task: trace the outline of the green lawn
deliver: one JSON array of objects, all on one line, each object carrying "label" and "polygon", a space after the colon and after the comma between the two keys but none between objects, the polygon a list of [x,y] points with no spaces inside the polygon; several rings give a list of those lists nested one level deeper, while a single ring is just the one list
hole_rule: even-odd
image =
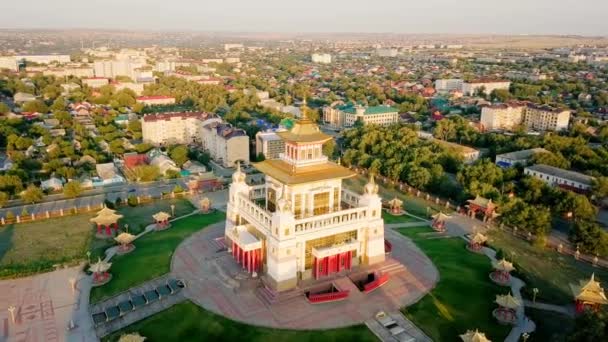
[{"label": "green lawn", "polygon": [[536,323],[536,330],[530,334],[529,342],[560,341],[572,331],[574,327],[574,320],[567,316],[555,312],[531,308],[526,307],[525,310],[526,316]]},{"label": "green lawn", "polygon": [[387,211],[383,211],[382,214],[382,219],[383,217],[385,223],[389,224],[398,223],[423,222],[422,221],[413,217],[406,215],[396,216],[386,212]]},{"label": "green lawn", "polygon": [[485,256],[468,252],[465,247],[465,241],[459,238],[430,238],[432,231],[429,227],[417,227],[413,228],[403,228],[398,231],[411,238],[418,246],[433,262],[439,271],[440,279],[437,285],[430,293],[417,303],[405,309],[403,313],[422,329],[435,341],[457,341],[459,335],[470,329],[478,329],[484,332],[488,338],[494,341],[502,341],[510,331],[509,327],[499,325],[492,316],[491,312],[497,305],[493,303],[497,294],[504,294],[508,292],[507,288],[500,287],[492,283],[488,276],[492,269],[489,259]]},{"label": "green lawn", "polygon": [[135,241],[136,250],[126,255],[116,256],[111,260],[112,266],[110,271],[113,275],[113,279],[108,284],[95,288],[91,292],[91,302],[94,303],[117,294],[139,284],[169,272],[172,253],[181,242],[193,233],[211,224],[225,220],[225,213],[217,211],[209,214],[198,214],[181,219],[172,223],[172,227],[166,231],[149,233]]},{"label": "green lawn", "polygon": [[[379,193],[384,200],[389,200],[397,197],[403,201],[405,210],[410,213],[422,217],[427,217],[427,207],[431,208],[433,213],[439,211],[450,212],[453,210],[448,210],[441,206],[435,205],[434,203],[427,201],[423,198],[405,194],[398,189],[391,187],[384,186],[377,182],[379,186]],[[359,175],[344,181],[344,186],[349,189],[358,193],[363,193],[363,188],[368,181],[367,177]]]},{"label": "green lawn", "polygon": [[93,230],[89,219],[93,216],[88,213],[64,217],[9,225],[0,227],[0,277],[24,276],[30,274],[52,270],[53,264],[57,264],[86,259],[86,251],[99,245],[106,243],[93,241]]},{"label": "green lawn", "polygon": [[308,341],[312,342],[331,341],[377,341],[376,337],[364,325],[321,331],[296,331],[271,329],[252,326],[230,320],[221,316],[209,312],[190,302],[185,302],[176,305],[160,313],[132,325],[123,330],[106,337],[101,341],[117,341],[121,334],[136,332],[145,337],[147,341],[246,341],[250,342],[255,341]]},{"label": "green lawn", "polygon": [[133,234],[137,234],[145,229],[146,226],[154,222],[153,215],[160,211],[164,211],[171,214],[171,205],[175,205],[175,217],[183,216],[183,215],[191,213],[195,208],[187,199],[169,199],[159,200],[133,207],[127,206],[121,206],[117,211],[124,216],[120,221],[120,227],[123,228],[125,224],[129,224],[129,232]]},{"label": "green lawn", "polygon": [[538,301],[562,305],[570,304],[574,301],[568,284],[577,282],[582,279],[589,279],[592,273],[604,284],[608,281],[608,270],[594,267],[587,263],[576,261],[572,257],[559,254],[555,251],[532,245],[526,241],[499,230],[492,230],[489,234],[489,245],[498,251],[502,250],[507,259],[514,259],[516,270],[515,274],[527,283],[522,294],[531,300],[533,288],[538,288],[539,292],[537,296]]}]

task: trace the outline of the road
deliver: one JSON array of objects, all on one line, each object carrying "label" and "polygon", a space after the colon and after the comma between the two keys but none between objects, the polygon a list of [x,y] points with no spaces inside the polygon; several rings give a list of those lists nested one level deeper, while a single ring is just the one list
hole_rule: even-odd
[{"label": "road", "polygon": [[161,192],[171,192],[176,185],[179,185],[186,190],[186,185],[183,179],[171,179],[161,181],[139,184],[128,184],[128,183],[100,188],[97,188],[85,191],[84,195],[74,199],[67,199],[61,194],[50,195],[45,197],[42,203],[24,205],[21,201],[11,201],[10,207],[0,209],[0,217],[5,217],[7,212],[10,211],[16,215],[22,213],[24,206],[29,214],[43,213],[47,211],[51,211],[68,210],[75,207],[81,208],[89,206],[101,205],[105,199],[113,202],[118,198],[125,200],[131,195],[140,196],[147,196],[160,197]]}]

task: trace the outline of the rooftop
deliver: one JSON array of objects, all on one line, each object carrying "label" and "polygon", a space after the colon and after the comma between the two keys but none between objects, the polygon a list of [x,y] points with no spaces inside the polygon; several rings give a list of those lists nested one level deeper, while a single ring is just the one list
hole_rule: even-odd
[{"label": "rooftop", "polygon": [[[364,107],[365,109],[364,115],[368,115],[381,114],[398,112],[398,109],[387,105],[381,105],[375,106]],[[356,114],[356,105],[348,104],[337,108],[344,112],[352,114]]]},{"label": "rooftop", "polygon": [[587,185],[591,185],[592,181],[595,178],[578,172],[563,169],[543,164],[538,164],[525,168],[527,169],[541,173],[557,177],[568,180]]},{"label": "rooftop", "polygon": [[535,154],[538,153],[552,153],[542,148],[532,148],[534,149],[529,149],[518,151],[511,152],[497,155],[497,157],[499,157],[512,160],[522,160],[530,158]]},{"label": "rooftop", "polygon": [[213,117],[213,114],[204,112],[165,112],[167,113],[154,114],[150,114],[144,115],[143,120],[145,122],[168,121],[172,119],[180,119],[197,118],[203,120],[208,118]]},{"label": "rooftop", "polygon": [[282,160],[278,159],[274,160],[266,160],[262,162],[253,164],[257,169],[263,173],[277,180],[282,183],[290,185],[293,184],[299,184],[319,181],[327,179],[344,178],[349,178],[355,175],[353,171],[331,162],[296,168]]}]

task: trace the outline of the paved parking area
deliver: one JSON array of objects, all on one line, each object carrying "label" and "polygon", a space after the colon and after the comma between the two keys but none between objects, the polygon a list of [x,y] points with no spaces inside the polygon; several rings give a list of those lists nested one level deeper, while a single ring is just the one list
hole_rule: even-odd
[{"label": "paved parking area", "polygon": [[194,302],[208,310],[235,320],[254,325],[276,328],[305,329],[323,329],[348,326],[361,323],[373,317],[379,310],[396,311],[415,302],[432,289],[438,280],[438,272],[429,259],[409,240],[399,234],[387,229],[386,237],[393,245],[393,257],[377,267],[390,274],[389,283],[369,294],[362,294],[347,277],[338,278],[333,282],[339,286],[351,289],[351,293],[348,299],[340,302],[312,305],[307,302],[303,295],[281,302],[270,305],[258,295],[256,288],[258,283],[241,270],[227,252],[221,251],[216,239],[223,236],[224,224],[220,223],[207,228],[195,234],[181,244],[175,252],[172,262],[171,272],[174,277],[183,279],[188,283],[184,294]]},{"label": "paved parking area", "polygon": [[[90,278],[80,271],[80,266],[18,279],[0,281],[0,341],[13,342],[42,342],[65,341],[93,342],[98,340],[92,327],[92,322],[88,313],[88,306],[90,287]],[[71,278],[77,279],[76,291],[72,291],[69,280]],[[70,332],[67,328],[71,319],[78,327]],[[12,306],[14,307],[14,322],[8,309]]]}]

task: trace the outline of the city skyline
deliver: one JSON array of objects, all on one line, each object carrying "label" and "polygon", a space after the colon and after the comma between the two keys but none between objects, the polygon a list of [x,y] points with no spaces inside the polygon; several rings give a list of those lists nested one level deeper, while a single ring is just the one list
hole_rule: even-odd
[{"label": "city skyline", "polygon": [[564,0],[557,7],[551,0],[540,0],[533,3],[519,0],[498,4],[494,1],[468,0],[453,3],[447,0],[429,0],[424,2],[406,3],[393,0],[379,0],[371,8],[367,2],[338,0],[328,3],[317,0],[312,0],[305,3],[289,4],[275,0],[269,0],[259,3],[237,1],[207,5],[191,0],[177,0],[170,3],[157,0],[146,1],[138,0],[127,1],[109,0],[100,6],[86,2],[76,2],[69,0],[58,0],[51,3],[38,0],[23,0],[18,7],[11,3],[0,3],[0,28],[11,29],[37,28],[42,29],[68,29],[83,28],[106,29],[238,32],[334,33],[395,33],[537,35],[569,35],[606,36],[608,32],[608,23],[601,17],[608,12],[608,3],[598,0],[587,0],[584,6],[573,0]]}]

